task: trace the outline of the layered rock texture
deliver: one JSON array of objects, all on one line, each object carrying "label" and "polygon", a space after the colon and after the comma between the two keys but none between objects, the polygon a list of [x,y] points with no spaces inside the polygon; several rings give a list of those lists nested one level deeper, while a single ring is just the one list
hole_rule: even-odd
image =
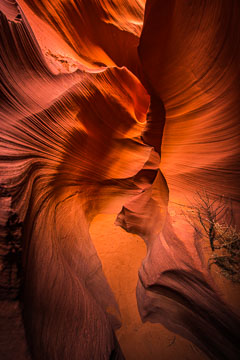
[{"label": "layered rock texture", "polygon": [[[231,205],[231,222],[238,232],[239,224],[240,131],[239,127],[240,23],[240,1],[198,0],[194,1],[176,0],[64,0],[0,0],[1,99],[0,176],[1,293],[1,340],[0,359],[69,360],[140,359],[140,354],[129,345],[120,329],[131,315],[121,314],[122,302],[119,310],[118,277],[127,280],[121,297],[128,299],[128,285],[136,275],[136,301],[141,321],[161,324],[170,332],[191,342],[201,353],[185,355],[189,359],[239,360],[239,309],[235,306],[238,290],[234,289],[234,299],[227,295],[225,285],[221,287],[208,267],[206,243],[203,234],[191,225],[182,211],[192,205],[196,192],[208,193],[215,205],[223,194]],[[147,339],[143,359],[179,359],[178,351],[170,356],[160,347],[153,354],[151,340],[156,347],[157,339]],[[117,234],[123,248],[106,249],[116,237],[107,227],[111,218],[122,229]],[[115,266],[122,254],[131,264],[121,276]],[[147,251],[143,253],[143,242],[132,244],[138,237],[145,242]],[[221,213],[221,221],[227,221]],[[134,269],[134,275],[127,272]]]}]

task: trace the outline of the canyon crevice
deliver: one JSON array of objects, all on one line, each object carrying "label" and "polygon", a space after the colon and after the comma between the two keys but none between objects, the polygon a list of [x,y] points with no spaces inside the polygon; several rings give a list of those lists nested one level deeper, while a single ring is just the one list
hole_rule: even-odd
[{"label": "canyon crevice", "polygon": [[[0,106],[1,119],[0,154],[1,317],[0,357],[4,359],[69,360],[140,359],[141,354],[133,348],[130,337],[134,327],[143,331],[142,323],[155,323],[154,337],[162,325],[167,334],[176,334],[181,348],[192,343],[198,354],[188,353],[186,359],[239,359],[239,309],[236,304],[240,298],[238,286],[214,273],[207,262],[212,251],[202,232],[189,221],[186,212],[192,209],[197,194],[206,194],[215,207],[223,196],[231,205],[231,226],[239,232],[240,171],[239,86],[240,64],[240,4],[238,0],[225,1],[209,0],[184,1],[136,0],[71,0],[0,0],[1,97]],[[158,347],[157,336],[148,343],[138,339],[146,360],[179,358]],[[122,265],[127,274],[121,274],[117,267],[125,258],[129,265]],[[129,346],[127,339],[121,327],[129,333]],[[124,308],[124,296],[130,309]],[[219,218],[225,224],[224,212]],[[151,355],[151,341],[155,352]],[[136,287],[136,299],[132,294]]]}]

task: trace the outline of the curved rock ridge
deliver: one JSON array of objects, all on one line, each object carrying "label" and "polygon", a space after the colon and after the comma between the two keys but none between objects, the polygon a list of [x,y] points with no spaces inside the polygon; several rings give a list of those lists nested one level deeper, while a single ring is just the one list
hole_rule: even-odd
[{"label": "curved rock ridge", "polygon": [[[139,312],[143,321],[157,322],[194,343],[211,359],[239,359],[239,317],[223,300],[216,286],[205,261],[201,235],[195,233],[180,215],[170,217],[173,203],[189,204],[187,200],[199,189],[207,190],[214,196],[224,195],[232,200],[236,226],[238,221],[240,193],[238,184],[239,170],[239,40],[240,3],[236,0],[227,3],[209,0],[189,2],[171,0],[167,1],[147,0],[144,14],[145,0],[123,1],[41,0],[9,1],[3,0],[0,5],[1,97],[0,103],[1,125],[0,149],[1,215],[1,250],[21,253],[22,278],[23,284],[19,302],[13,306],[11,289],[16,287],[19,282],[17,271],[18,260],[12,265],[14,276],[6,279],[9,273],[1,262],[1,317],[10,330],[16,317],[17,327],[11,346],[4,336],[5,344],[1,351],[12,359],[18,354],[18,359],[124,359],[114,331],[121,326],[121,317],[117,302],[103,272],[101,262],[89,234],[90,223],[98,213],[118,213],[115,223],[127,231],[142,236],[147,246],[147,254],[140,268],[136,294]],[[48,32],[50,38],[56,41],[55,48],[42,36]],[[34,22],[44,27],[42,31],[30,27]]]},{"label": "curved rock ridge", "polygon": [[[189,205],[195,191],[207,191],[217,196],[224,195],[232,200],[234,211],[235,223],[239,228],[239,142],[240,138],[239,117],[239,80],[240,68],[239,25],[240,8],[238,0],[227,3],[215,1],[197,1],[193,2],[173,1],[166,2],[151,0],[146,5],[144,24],[139,47],[139,54],[146,85],[154,103],[164,104],[166,116],[162,141],[157,143],[154,135],[148,137],[148,143],[154,145],[157,151],[161,145],[161,169],[167,181],[171,205],[178,203]],[[171,219],[167,216],[162,231],[148,245],[148,253],[139,272],[140,279],[137,290],[139,309],[142,319],[163,323],[170,329],[191,340],[212,359],[236,359],[239,355],[239,340],[238,336],[239,318],[221,300],[199,249],[202,240],[196,237],[180,216]],[[152,119],[163,119],[163,109],[152,106]],[[162,121],[152,121],[151,126],[161,133]]]},{"label": "curved rock ridge", "polygon": [[145,0],[124,0],[126,1],[92,0],[87,1],[81,0],[75,0],[70,2],[65,0],[51,0],[47,1],[29,0],[24,2],[44,21],[48,23],[60,36],[78,55],[81,59],[81,61],[91,68],[110,66],[126,66],[135,73],[137,70],[138,64],[137,49],[138,41],[142,28]]},{"label": "curved rock ridge", "polygon": [[207,1],[186,2],[173,0],[166,3],[152,0],[147,2],[144,24],[139,47],[139,53],[144,73],[151,88],[151,92],[163,101],[166,111],[166,121],[162,146],[162,161],[161,168],[175,197],[181,197],[179,193],[186,193],[187,187],[193,191],[197,188],[202,187],[213,193],[223,194],[228,197],[239,202],[239,189],[238,185],[239,169],[239,138],[240,134],[239,123],[239,76],[240,72],[239,59],[239,17],[240,11],[239,2],[234,0],[229,2]]},{"label": "curved rock ridge", "polygon": [[[23,265],[24,273],[23,314],[24,324],[31,355],[36,359],[48,359],[71,358],[94,359],[123,358],[113,331],[121,325],[120,316],[117,304],[101,269],[101,264],[90,238],[88,230],[90,221],[99,211],[120,211],[123,202],[144,190],[131,178],[141,169],[151,156],[152,148],[144,144],[140,138],[148,105],[148,95],[136,77],[126,68],[114,67],[94,73],[78,70],[72,74],[54,75],[49,69],[27,22],[23,15],[16,20],[7,19],[1,12],[1,34],[2,74],[1,83],[1,185],[12,197],[4,213],[5,218],[14,208],[23,224]],[[13,352],[23,339],[20,333]],[[2,295],[5,302],[8,298],[8,292]],[[21,358],[27,355],[24,348]],[[14,316],[20,315],[12,309]]]}]

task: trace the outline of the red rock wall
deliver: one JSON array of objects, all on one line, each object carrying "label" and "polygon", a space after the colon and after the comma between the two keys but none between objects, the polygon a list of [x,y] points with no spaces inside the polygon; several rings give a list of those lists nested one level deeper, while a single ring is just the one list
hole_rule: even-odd
[{"label": "red rock wall", "polygon": [[[0,6],[1,34],[1,124],[0,163],[3,210],[1,216],[2,249],[3,259],[17,236],[9,238],[8,220],[14,212],[22,230],[21,245],[22,289],[20,300],[23,322],[14,338],[9,357],[13,359],[20,344],[24,344],[18,358],[49,359],[122,359],[123,355],[114,332],[121,324],[118,304],[102,270],[101,263],[89,234],[89,225],[98,213],[117,213],[116,224],[128,231],[141,236],[146,243],[148,251],[139,271],[137,298],[139,312],[143,321],[158,322],[194,343],[212,359],[238,359],[237,351],[239,318],[221,298],[203,259],[200,241],[180,217],[171,217],[168,211],[174,202],[187,203],[196,190],[202,189],[216,195],[224,195],[232,200],[236,217],[239,212],[239,100],[239,31],[240,7],[238,1],[147,1],[144,15],[145,1],[99,1],[31,0],[10,2],[3,0]],[[17,265],[15,260],[14,275],[9,283],[6,279],[6,271],[2,265],[2,313],[10,307],[10,291],[18,282]],[[20,304],[8,311],[20,321]],[[4,339],[6,349],[11,349]],[[13,326],[2,316],[3,321]]]}]

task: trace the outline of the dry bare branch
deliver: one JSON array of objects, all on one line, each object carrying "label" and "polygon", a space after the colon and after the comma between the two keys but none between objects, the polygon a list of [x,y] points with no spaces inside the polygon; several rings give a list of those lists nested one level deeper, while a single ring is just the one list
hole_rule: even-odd
[{"label": "dry bare branch", "polygon": [[213,198],[205,191],[201,192],[203,193],[197,192],[194,200],[194,204],[192,204],[187,212],[183,212],[188,222],[196,231],[201,233],[204,237],[209,239],[211,250],[213,252],[208,261],[209,267],[215,264],[218,268],[220,273],[232,281],[240,283],[240,234],[236,227],[233,226],[233,215],[232,202],[223,196]]}]

